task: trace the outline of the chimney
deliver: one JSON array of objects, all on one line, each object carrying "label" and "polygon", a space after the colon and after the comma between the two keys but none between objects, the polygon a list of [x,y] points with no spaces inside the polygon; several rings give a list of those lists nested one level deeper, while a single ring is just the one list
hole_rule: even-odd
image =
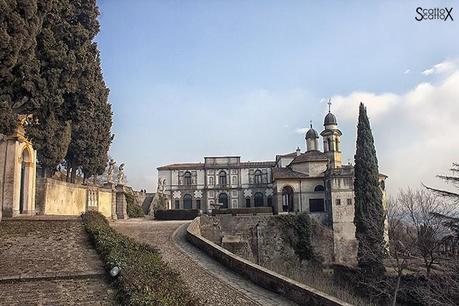
[{"label": "chimney", "polygon": [[296,152],[296,156],[299,156],[301,153],[301,151],[299,147],[297,147]]}]

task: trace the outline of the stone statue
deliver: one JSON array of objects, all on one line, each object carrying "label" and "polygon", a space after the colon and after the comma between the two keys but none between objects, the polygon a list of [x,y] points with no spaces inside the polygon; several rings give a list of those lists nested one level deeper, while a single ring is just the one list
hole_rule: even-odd
[{"label": "stone statue", "polygon": [[125,163],[123,163],[119,166],[118,171],[119,169],[118,176],[118,184],[120,185],[124,185],[125,181],[125,177],[124,170]]},{"label": "stone statue", "polygon": [[113,175],[114,167],[116,163],[114,160],[115,159],[110,159],[108,166],[107,175],[107,182],[109,183],[113,183]]},{"label": "stone statue", "polygon": [[163,194],[165,190],[166,180],[166,179],[161,177],[159,178],[158,179],[158,183],[157,192],[161,194]]}]

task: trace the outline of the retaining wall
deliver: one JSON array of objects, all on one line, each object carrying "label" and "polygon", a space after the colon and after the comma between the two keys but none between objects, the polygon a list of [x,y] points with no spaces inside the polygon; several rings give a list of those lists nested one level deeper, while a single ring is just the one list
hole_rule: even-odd
[{"label": "retaining wall", "polygon": [[200,222],[200,217],[196,217],[187,228],[187,240],[200,249],[232,270],[242,275],[258,285],[262,287],[277,293],[301,305],[308,305],[339,306],[337,305],[347,306],[351,305],[336,298],[276,273],[235,255],[227,250],[208,240],[201,235]]}]

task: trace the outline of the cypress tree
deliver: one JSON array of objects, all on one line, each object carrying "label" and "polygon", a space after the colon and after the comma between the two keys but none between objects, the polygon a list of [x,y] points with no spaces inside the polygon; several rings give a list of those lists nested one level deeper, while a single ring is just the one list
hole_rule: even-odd
[{"label": "cypress tree", "polygon": [[99,29],[99,24],[97,18],[99,14],[95,0],[80,0],[72,3],[75,15],[78,21],[75,25],[75,34],[79,37],[80,47],[76,54],[80,68],[78,90],[69,99],[69,107],[72,111],[72,137],[66,158],[67,164],[72,168],[70,181],[75,182],[76,169],[81,169],[86,177],[102,174],[108,161],[108,152],[112,137],[111,132],[112,118],[111,107],[108,101],[108,90],[104,82],[101,68],[99,52],[96,44],[93,40]]},{"label": "cypress tree", "polygon": [[384,244],[384,220],[385,216],[382,201],[382,192],[379,185],[379,178],[378,165],[372,132],[367,114],[366,108],[361,102],[359,112],[355,160],[355,178],[354,182],[355,202],[355,214],[354,223],[356,227],[356,237],[358,241],[358,262],[359,266],[366,276],[382,276],[385,271],[383,260],[385,251]]},{"label": "cypress tree", "polygon": [[[84,166],[85,172],[92,175],[102,172],[101,168],[105,167],[108,151],[112,138],[110,131],[112,123],[111,106],[107,103],[108,91],[103,80],[97,47],[93,41],[99,30],[99,24],[97,18],[99,14],[95,0],[62,0],[58,1],[38,0],[0,0],[0,133],[11,134],[17,126],[17,114],[28,115],[29,120],[26,130],[27,136],[33,143],[38,152],[38,160],[45,173],[52,173],[65,156],[73,171]],[[70,151],[69,143],[73,144]]]},{"label": "cypress tree", "polygon": [[29,138],[37,150],[37,157],[42,170],[42,176],[53,174],[57,167],[63,160],[67,151],[70,140],[70,123],[65,107],[65,97],[71,90],[71,85],[76,77],[73,73],[75,64],[70,47],[66,40],[71,29],[68,19],[71,13],[68,0],[52,1],[40,0],[39,5],[42,15],[42,27],[36,38],[37,42],[35,53],[40,65],[41,81],[38,87],[39,94],[35,98],[35,107],[30,113],[32,118],[26,131]]},{"label": "cypress tree", "polygon": [[17,125],[17,114],[26,114],[35,107],[34,102],[36,95],[39,94],[37,87],[40,82],[39,62],[35,55],[36,41],[36,37],[41,29],[41,22],[37,0],[0,0],[0,112],[0,133],[8,135],[14,132]]}]

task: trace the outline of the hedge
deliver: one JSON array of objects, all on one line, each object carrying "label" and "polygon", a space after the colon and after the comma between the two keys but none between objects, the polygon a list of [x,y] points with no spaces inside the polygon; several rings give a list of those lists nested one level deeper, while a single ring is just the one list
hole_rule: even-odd
[{"label": "hedge", "polygon": [[139,218],[144,217],[144,213],[142,207],[141,207],[135,203],[135,199],[133,194],[129,193],[125,193],[125,195],[127,206],[127,211],[128,217],[133,218]]},{"label": "hedge", "polygon": [[174,209],[172,210],[155,210],[154,215],[155,219],[160,220],[192,220],[200,215],[200,210],[198,209]]},{"label": "hedge", "polygon": [[212,211],[212,215],[214,216],[220,214],[231,214],[233,215],[250,214],[254,215],[259,214],[272,214],[273,212],[272,207],[252,207],[248,208],[244,208],[224,209],[213,209]]},{"label": "hedge", "polygon": [[157,249],[145,244],[139,243],[113,230],[104,216],[97,212],[92,211],[82,214],[82,218],[85,228],[103,261],[106,269],[109,271],[116,266],[121,269],[119,275],[115,278],[114,283],[117,290],[117,296],[118,302],[122,305],[168,305],[172,306],[187,305],[198,305],[198,302],[192,298],[190,293],[179,274],[172,270],[162,259]]}]

